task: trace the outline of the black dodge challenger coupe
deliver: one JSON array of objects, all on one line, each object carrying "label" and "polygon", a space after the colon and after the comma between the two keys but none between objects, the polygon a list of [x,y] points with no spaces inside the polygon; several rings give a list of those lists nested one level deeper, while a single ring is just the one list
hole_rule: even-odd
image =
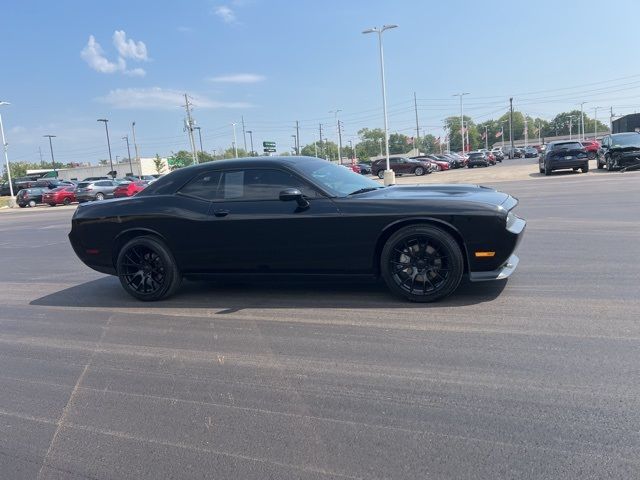
[{"label": "black dodge challenger coupe", "polygon": [[79,205],[73,217],[69,237],[74,251],[83,262],[97,271],[118,276],[124,289],[135,298],[146,301],[164,299],[175,292],[183,277],[196,278],[225,275],[381,275],[391,291],[411,301],[422,302],[434,301],[452,293],[466,274],[471,281],[504,279],[515,270],[519,260],[514,251],[522,237],[526,222],[511,212],[518,202],[515,198],[490,188],[472,185],[397,185],[384,187],[375,181],[324,160],[308,157],[255,157],[200,164],[175,171],[161,178],[133,197]]}]

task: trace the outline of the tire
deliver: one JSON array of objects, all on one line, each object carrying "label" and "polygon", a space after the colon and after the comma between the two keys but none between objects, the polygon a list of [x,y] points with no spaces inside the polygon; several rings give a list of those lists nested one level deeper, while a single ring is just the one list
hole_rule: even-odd
[{"label": "tire", "polygon": [[379,170],[376,174],[379,179],[384,179],[384,170]]},{"label": "tire", "polygon": [[596,158],[596,152],[592,151],[591,151],[587,153],[587,155],[588,159],[592,160]]},{"label": "tire", "polygon": [[585,163],[583,167],[581,167],[582,174],[583,173],[588,173],[589,171],[589,166],[588,161],[587,163]]},{"label": "tire", "polygon": [[118,254],[116,265],[116,270],[122,286],[126,292],[135,298],[142,301],[155,301],[167,298],[175,293],[181,282],[181,276],[174,258],[167,246],[159,239],[149,236],[141,236],[131,240],[122,247]]},{"label": "tire", "polygon": [[71,200],[67,197],[68,198],[64,198],[63,203],[63,205],[67,206],[71,204]]},{"label": "tire", "polygon": [[549,166],[545,164],[544,170],[544,174],[547,176],[550,176],[552,174],[552,170]]},{"label": "tire", "polygon": [[52,207],[55,207],[56,205],[56,203],[50,203],[48,204]]},{"label": "tire", "polygon": [[604,165],[600,163],[599,159],[596,160],[597,164],[597,169],[600,170],[604,168]]},{"label": "tire", "polygon": [[20,209],[21,208],[25,208],[26,206],[26,204],[19,204]]},{"label": "tire", "polygon": [[539,167],[539,171],[542,175],[544,172],[544,168],[540,166]]},{"label": "tire", "polygon": [[614,170],[613,165],[610,159],[607,159],[606,162],[606,167],[607,171],[612,172]]},{"label": "tire", "polygon": [[416,176],[420,176],[424,175],[425,172],[423,167],[416,167],[415,171],[414,169],[414,173]]},{"label": "tire", "polygon": [[103,193],[99,192],[98,192],[95,197],[96,202],[97,201],[101,201],[105,198]]},{"label": "tire", "polygon": [[31,200],[28,202],[28,206],[32,208],[35,207],[36,207],[37,204],[35,200]]},{"label": "tire", "polygon": [[464,270],[464,264],[463,255],[459,245],[448,233],[439,228],[429,225],[413,225],[401,229],[394,233],[387,241],[382,250],[380,262],[382,277],[392,293],[413,302],[432,302],[450,295],[459,286]]}]

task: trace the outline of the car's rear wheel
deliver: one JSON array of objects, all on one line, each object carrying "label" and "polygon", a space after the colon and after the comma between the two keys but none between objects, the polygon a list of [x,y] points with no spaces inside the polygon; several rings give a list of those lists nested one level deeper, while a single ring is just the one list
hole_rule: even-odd
[{"label": "car's rear wheel", "polygon": [[423,167],[416,167],[415,171],[414,169],[414,173],[416,176],[420,176],[424,175],[425,172]]},{"label": "car's rear wheel", "polygon": [[64,205],[70,205],[71,201],[68,197],[64,199],[63,202]]},{"label": "car's rear wheel", "polygon": [[48,204],[52,207],[55,207],[56,205],[56,203],[50,203]]},{"label": "car's rear wheel", "polygon": [[545,164],[544,173],[547,176],[551,175],[552,171],[552,170],[548,164]]},{"label": "car's rear wheel", "polygon": [[377,175],[379,179],[383,179],[384,177],[384,170],[379,170],[377,173]]},{"label": "car's rear wheel", "polygon": [[586,163],[582,166],[584,167],[581,167],[582,173],[587,173],[589,170],[589,165],[590,164]]},{"label": "car's rear wheel", "polygon": [[142,301],[154,301],[166,298],[175,292],[181,281],[181,276],[173,256],[166,245],[158,239],[148,236],[142,236],[131,240],[123,246],[118,255],[116,268],[121,284],[127,293]]},{"label": "car's rear wheel", "polygon": [[19,204],[20,209],[21,208],[25,208],[26,206],[26,204]]},{"label": "car's rear wheel", "polygon": [[446,232],[436,227],[428,225],[417,225],[403,228],[392,235],[385,244],[381,256],[381,270],[382,276],[390,290],[397,295],[414,302],[429,302],[437,300],[451,294],[458,286],[462,278],[464,267],[462,252],[456,241]]},{"label": "car's rear wheel", "polygon": [[100,201],[104,200],[104,198],[105,198],[103,193],[98,192],[95,197],[95,200]]},{"label": "car's rear wheel", "polygon": [[37,204],[35,200],[30,200],[28,203],[29,207],[35,207]]}]

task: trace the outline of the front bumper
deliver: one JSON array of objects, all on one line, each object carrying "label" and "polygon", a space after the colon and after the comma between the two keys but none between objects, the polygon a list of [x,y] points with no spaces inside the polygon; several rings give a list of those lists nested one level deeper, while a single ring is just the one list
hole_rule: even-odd
[{"label": "front bumper", "polygon": [[473,282],[485,281],[500,280],[508,278],[515,270],[519,262],[519,257],[513,253],[504,264],[498,269],[492,271],[472,272],[469,273],[469,280]]}]

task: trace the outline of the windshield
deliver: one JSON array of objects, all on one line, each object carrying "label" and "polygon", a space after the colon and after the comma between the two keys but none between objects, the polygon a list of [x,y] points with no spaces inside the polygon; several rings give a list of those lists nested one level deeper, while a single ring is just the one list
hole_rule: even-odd
[{"label": "windshield", "polygon": [[630,133],[632,134],[619,135],[615,135],[611,136],[612,144],[612,148],[616,148],[633,147],[640,149],[640,134],[636,133]]},{"label": "windshield", "polygon": [[344,197],[355,192],[374,189],[383,188],[379,183],[360,174],[356,173],[351,170],[332,163],[322,164],[315,163],[311,164],[303,164],[295,166],[300,170],[317,184],[333,196]]}]

